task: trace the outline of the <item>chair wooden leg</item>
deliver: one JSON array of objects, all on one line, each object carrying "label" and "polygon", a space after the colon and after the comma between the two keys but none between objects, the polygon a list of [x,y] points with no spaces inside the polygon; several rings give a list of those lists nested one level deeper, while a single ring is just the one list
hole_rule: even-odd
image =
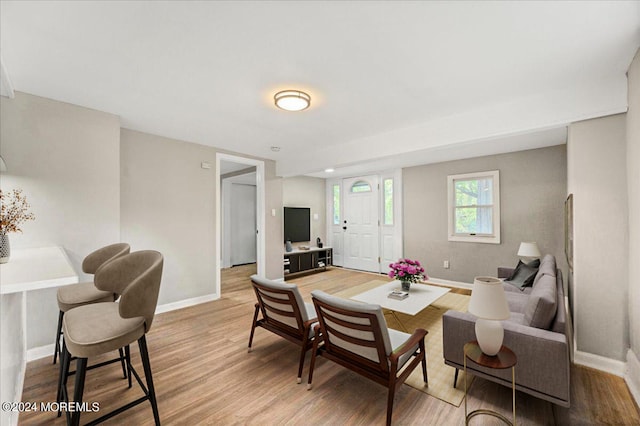
[{"label": "chair wooden leg", "polygon": [[423,377],[424,383],[428,385],[427,363],[426,360],[426,353],[424,353],[424,357],[423,357],[421,362],[422,366]]},{"label": "chair wooden leg", "polygon": [[313,372],[317,355],[320,337],[319,339],[317,332],[313,343],[311,361],[310,359],[309,374],[308,379],[307,390],[310,390],[312,387],[312,382]]},{"label": "chair wooden leg", "polygon": [[123,373],[125,379],[127,378],[127,374],[126,359],[125,354],[123,350],[123,348],[119,348],[119,353],[120,361]]},{"label": "chair wooden leg", "polygon": [[[83,394],[87,363],[87,358],[77,358],[76,365],[76,369],[74,393],[74,403],[76,407],[81,406],[82,402]],[[73,411],[71,418],[71,426],[78,426],[80,422],[80,410],[76,410],[78,411]]]},{"label": "chair wooden leg", "polygon": [[128,388],[131,388],[132,386],[131,366],[130,349],[130,345],[126,345],[125,348],[125,356],[126,360],[127,372],[126,376],[128,379]]},{"label": "chair wooden leg", "polygon": [[301,351],[300,356],[298,374],[297,379],[297,383],[300,384],[301,383],[301,379],[303,368],[306,352],[306,342],[304,342],[302,348],[301,346]]},{"label": "chair wooden leg", "polygon": [[251,348],[255,330],[257,322],[257,319],[259,311],[259,306],[257,303],[255,306],[255,310],[253,318],[252,324],[248,346],[248,352],[251,352]]},{"label": "chair wooden leg", "polygon": [[53,364],[56,364],[57,358],[60,353],[61,356],[60,340],[62,332],[62,328],[64,312],[63,311],[59,311],[59,317],[58,321],[56,338],[55,345],[54,353]]},{"label": "chair wooden leg", "polygon": [[393,384],[389,386],[388,399],[387,406],[387,410],[386,425],[389,426],[391,425],[391,421],[392,417],[393,407],[395,392],[395,383],[393,383]]},{"label": "chair wooden leg", "polygon": [[455,388],[457,386],[457,382],[459,370],[456,367],[454,375],[454,380],[453,387]]},{"label": "chair wooden leg", "polygon": [[143,335],[138,341],[141,356],[148,390],[148,396],[151,404],[155,422],[155,426],[160,426],[160,421],[154,385],[153,386],[152,372],[147,348],[145,335]]}]

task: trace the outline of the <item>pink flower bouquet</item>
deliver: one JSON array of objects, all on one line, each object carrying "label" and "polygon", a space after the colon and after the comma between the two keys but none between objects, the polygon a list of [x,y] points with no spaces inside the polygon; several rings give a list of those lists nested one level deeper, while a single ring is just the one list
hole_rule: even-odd
[{"label": "pink flower bouquet", "polygon": [[427,280],[428,276],[426,275],[425,270],[417,260],[403,259],[399,259],[396,263],[392,263],[389,265],[390,269],[388,276],[403,282],[416,283],[423,279]]}]

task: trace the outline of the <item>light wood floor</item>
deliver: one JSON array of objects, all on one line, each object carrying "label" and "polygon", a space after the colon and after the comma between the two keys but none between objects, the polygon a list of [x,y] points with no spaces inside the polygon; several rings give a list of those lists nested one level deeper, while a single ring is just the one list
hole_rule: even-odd
[{"label": "light wood floor", "polygon": [[[162,423],[166,425],[227,424],[365,425],[385,423],[386,389],[322,358],[318,360],[313,390],[307,392],[305,384],[296,384],[298,348],[263,329],[256,330],[253,353],[246,350],[255,300],[248,278],[256,266],[248,265],[223,271],[223,294],[220,300],[158,315],[147,337]],[[516,396],[518,425],[539,425],[640,424],[640,415],[623,379],[586,368],[572,367],[572,408],[564,409],[521,393]],[[464,405],[455,407],[407,386],[402,386],[396,394],[393,424],[446,425],[464,425]],[[119,365],[115,364],[88,372],[84,401],[100,403],[100,412],[83,414],[81,422],[86,422],[142,395],[142,391],[136,386],[128,390]],[[22,401],[55,401],[58,368],[48,358],[28,363]],[[375,279],[374,275],[335,268],[325,272],[294,279],[306,300],[314,288],[332,293]],[[510,389],[482,379],[476,379],[470,390],[469,409],[486,408],[497,410],[510,417]],[[153,419],[149,403],[144,403],[104,423],[115,425],[152,425]],[[62,425],[65,419],[48,412],[22,413],[19,420],[22,425]],[[487,417],[476,417],[471,425],[500,424]],[[133,364],[142,373],[137,347],[132,347]],[[308,354],[303,377],[308,373]]]}]

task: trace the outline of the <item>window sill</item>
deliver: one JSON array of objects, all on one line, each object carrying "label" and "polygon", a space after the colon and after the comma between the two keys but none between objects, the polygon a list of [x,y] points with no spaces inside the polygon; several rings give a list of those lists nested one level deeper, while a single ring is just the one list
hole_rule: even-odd
[{"label": "window sill", "polygon": [[467,236],[451,235],[448,237],[448,241],[459,242],[479,243],[496,244],[500,244],[500,236]]}]

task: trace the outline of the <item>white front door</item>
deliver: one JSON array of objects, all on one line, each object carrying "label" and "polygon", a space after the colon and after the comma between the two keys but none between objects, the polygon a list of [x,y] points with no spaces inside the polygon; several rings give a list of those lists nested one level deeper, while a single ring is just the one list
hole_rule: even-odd
[{"label": "white front door", "polygon": [[344,202],[343,215],[343,234],[344,238],[343,267],[374,272],[380,272],[379,251],[379,199],[378,176],[372,175],[343,180],[343,198]]}]

